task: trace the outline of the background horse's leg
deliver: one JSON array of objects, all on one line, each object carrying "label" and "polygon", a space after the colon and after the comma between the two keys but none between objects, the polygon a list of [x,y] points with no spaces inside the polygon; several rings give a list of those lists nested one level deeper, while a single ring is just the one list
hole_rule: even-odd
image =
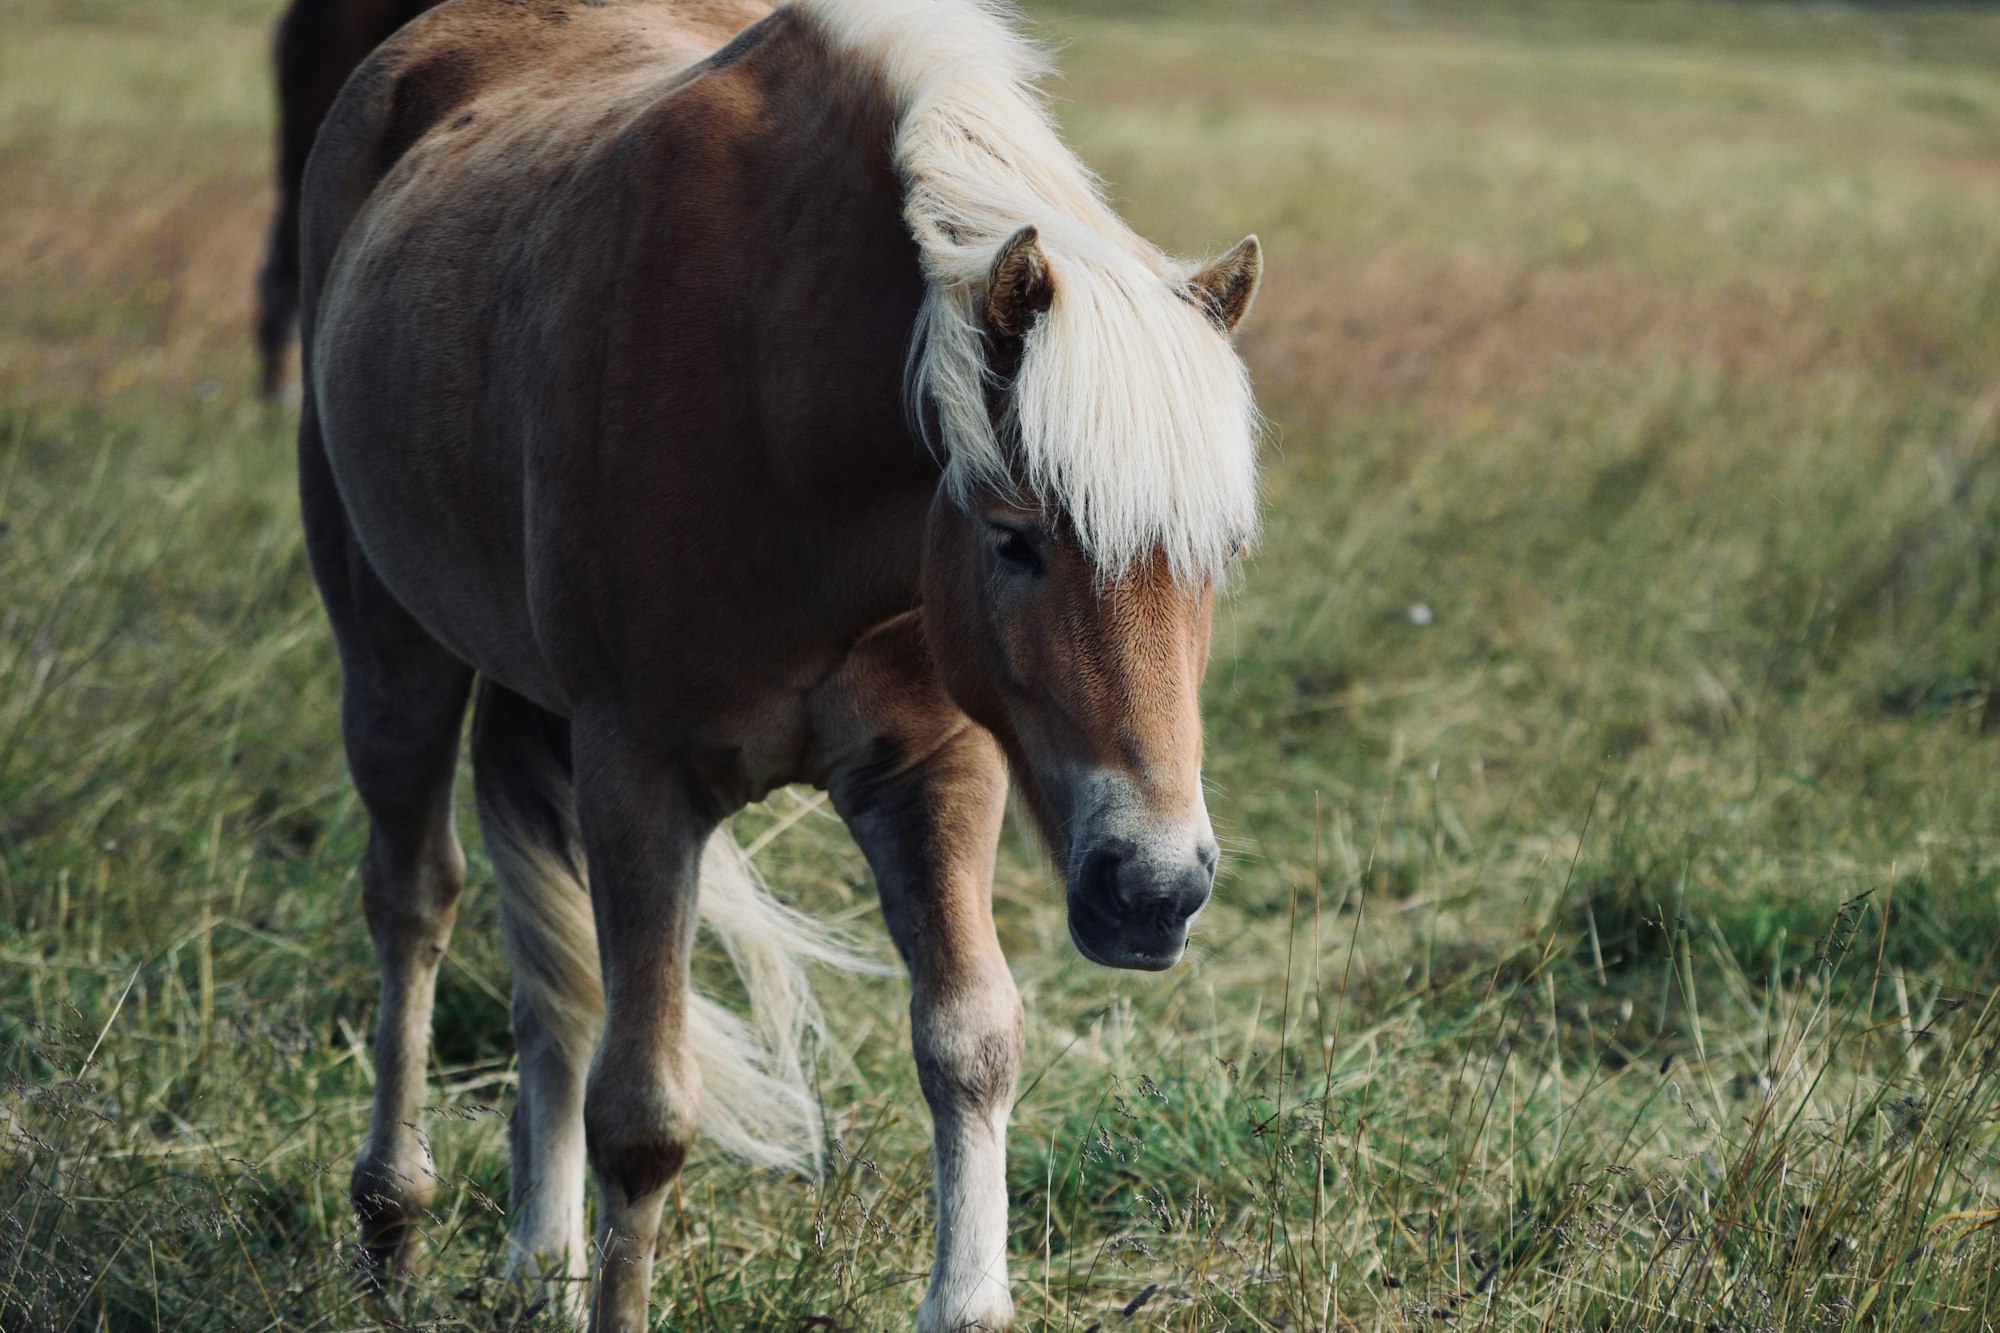
[{"label": "background horse's leg", "polygon": [[301,488],[309,555],[337,641],[343,670],[342,722],[350,773],[370,820],[363,866],[363,903],[381,971],[382,992],[375,1051],[376,1091],[369,1139],[354,1172],[352,1193],[361,1224],[364,1261],[377,1276],[408,1241],[411,1223],[435,1195],[436,1179],[428,1148],[417,1126],[423,1102],[435,982],[452,929],[465,866],[453,819],[452,792],[455,762],[472,673],[427,636],[382,587],[352,537],[321,447],[310,401],[301,422]]},{"label": "background horse's leg", "polygon": [[276,29],[274,56],[278,110],[278,203],[267,241],[265,262],[258,279],[258,339],[263,394],[273,395],[282,379],[299,298],[300,266],[299,209],[305,168],[319,128],[349,75],[367,55],[413,16],[429,7],[433,0],[292,0]]},{"label": "background horse's leg", "polygon": [[278,114],[277,205],[267,242],[265,262],[259,274],[257,338],[261,361],[261,389],[266,396],[274,394],[281,379],[298,305],[300,273],[299,206],[305,166],[318,129],[340,87],[358,60],[341,41],[340,0],[294,0],[278,23],[274,48]]},{"label": "background horse's leg", "polygon": [[578,816],[589,864],[590,890],[601,954],[605,1002],[604,1030],[588,1080],[585,1107],[589,1155],[599,1183],[598,1268],[592,1327],[600,1333],[645,1330],[654,1251],[662,1204],[696,1134],[702,1087],[687,1029],[691,955],[697,916],[698,874],[702,850],[718,824],[715,816],[699,812],[685,777],[648,748],[619,709],[585,707],[576,716],[573,733]]},{"label": "background horse's leg", "polygon": [[1022,1054],[1022,1014],[1019,997],[998,942],[991,913],[992,874],[1006,791],[1005,762],[989,733],[967,726],[917,765],[886,775],[872,770],[837,781],[835,799],[876,874],[887,925],[912,974],[913,1053],[933,1118],[938,1233],[934,1269],[918,1320],[921,1333],[1005,1329],[1014,1321],[1007,1269],[1006,1129]]},{"label": "background horse's leg", "polygon": [[583,1117],[585,1074],[603,1020],[596,939],[575,821],[568,722],[488,681],[480,682],[473,746],[476,791],[486,846],[500,883],[502,923],[514,972],[513,1026],[521,1077],[511,1128],[509,1275],[535,1299],[544,1295],[574,1317],[581,1313],[585,1278],[584,1207],[586,1164]]}]

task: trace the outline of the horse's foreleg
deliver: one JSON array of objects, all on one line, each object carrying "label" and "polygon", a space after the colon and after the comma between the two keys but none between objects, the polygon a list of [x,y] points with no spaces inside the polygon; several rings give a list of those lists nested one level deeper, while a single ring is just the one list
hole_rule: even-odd
[{"label": "horse's foreleg", "polygon": [[657,1232],[666,1191],[680,1170],[696,1132],[701,1088],[686,1026],[701,851],[716,822],[697,814],[684,780],[645,749],[619,715],[580,710],[573,730],[578,814],[589,865],[590,890],[603,968],[605,1023],[586,1089],[584,1116],[589,1157],[598,1181],[597,1281],[590,1326],[599,1333],[645,1330]]},{"label": "horse's foreleg", "polygon": [[968,726],[916,765],[893,773],[864,772],[836,786],[836,800],[875,871],[887,922],[912,976],[913,1043],[920,1081],[933,1116],[937,1229],[935,1264],[918,1320],[921,1333],[1006,1329],[1014,1322],[1007,1270],[1008,1208],[1005,1179],[1005,1135],[1024,1044],[1020,1000],[998,942],[991,914],[992,870],[1006,793],[1005,763],[989,734]]}]

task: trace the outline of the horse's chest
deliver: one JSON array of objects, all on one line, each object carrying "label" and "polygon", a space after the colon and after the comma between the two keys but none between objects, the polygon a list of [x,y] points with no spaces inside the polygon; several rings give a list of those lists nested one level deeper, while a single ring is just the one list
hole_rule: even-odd
[{"label": "horse's chest", "polygon": [[903,615],[865,637],[857,649],[815,673],[810,684],[760,691],[710,715],[699,740],[690,748],[698,773],[727,807],[759,800],[780,787],[800,782],[831,789],[845,773],[880,761],[885,743],[893,750],[926,751],[964,723],[963,716],[935,681],[916,617]]},{"label": "horse's chest", "polygon": [[728,719],[713,719],[689,748],[698,777],[727,808],[760,800],[779,787],[816,778],[813,758],[818,746],[805,692],[774,693],[732,710]]}]

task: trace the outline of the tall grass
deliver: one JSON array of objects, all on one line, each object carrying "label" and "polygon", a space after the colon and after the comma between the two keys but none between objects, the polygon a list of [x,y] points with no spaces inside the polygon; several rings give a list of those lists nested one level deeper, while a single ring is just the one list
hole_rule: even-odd
[{"label": "tall grass", "polygon": [[[1244,344],[1278,433],[1267,465],[1268,534],[1220,617],[1209,695],[1211,803],[1232,859],[1189,964],[1162,979],[1111,975],[1074,958],[1050,876],[1025,831],[1007,834],[995,908],[1032,1020],[1010,1168],[1017,1297],[1029,1328],[1093,1329],[1986,1329],[2000,1323],[1994,985],[2000,934],[2000,445],[2000,22],[1978,9],[1657,3],[1234,5],[1135,0],[1048,12],[1066,46],[1063,118],[1143,230],[1190,250],[1261,232],[1273,269]],[[429,1133],[448,1184],[427,1227],[426,1267],[379,1302],[353,1284],[345,1176],[365,1126],[374,981],[353,874],[364,833],[338,758],[334,665],[296,535],[287,410],[251,399],[247,297],[268,196],[264,9],[230,0],[40,0],[0,10],[0,1205],[0,1329],[462,1327],[503,1323],[504,1125],[514,1079],[489,873],[473,838],[471,891],[441,988]],[[844,1043],[820,1061],[833,1146],[821,1180],[764,1175],[698,1152],[673,1204],[661,1267],[662,1328],[732,1330],[906,1327],[929,1261],[926,1123],[894,980],[835,979],[824,998]],[[824,807],[788,793],[738,826],[793,901],[865,923],[873,897],[864,865]]]}]

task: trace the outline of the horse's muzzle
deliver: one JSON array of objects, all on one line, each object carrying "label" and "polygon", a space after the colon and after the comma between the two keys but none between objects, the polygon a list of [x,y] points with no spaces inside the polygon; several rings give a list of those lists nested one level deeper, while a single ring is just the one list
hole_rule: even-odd
[{"label": "horse's muzzle", "polygon": [[1174,966],[1185,950],[1188,926],[1211,896],[1218,857],[1213,838],[1203,838],[1187,854],[1160,856],[1137,844],[1115,839],[1094,844],[1077,862],[1068,889],[1069,924],[1073,941],[1083,956],[1103,966],[1156,971]]}]

